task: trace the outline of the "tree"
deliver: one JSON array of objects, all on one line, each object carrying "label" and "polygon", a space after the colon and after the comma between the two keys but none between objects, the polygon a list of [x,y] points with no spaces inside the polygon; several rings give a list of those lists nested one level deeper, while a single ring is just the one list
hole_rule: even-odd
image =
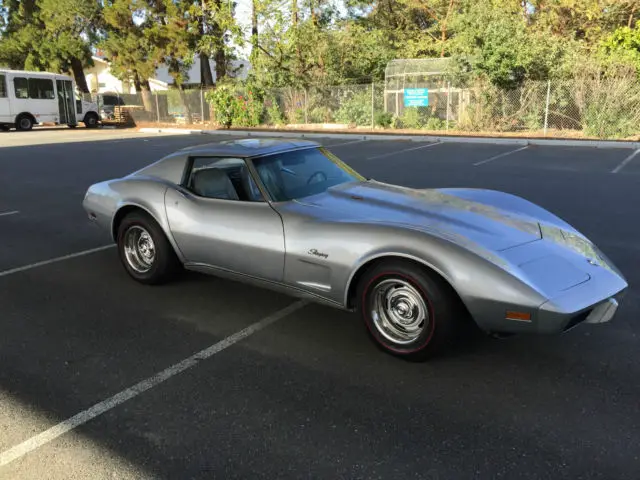
[{"label": "tree", "polygon": [[78,88],[85,93],[90,93],[84,72],[84,67],[92,64],[90,46],[97,40],[97,31],[101,25],[102,21],[100,4],[94,0],[39,0],[40,16],[43,20],[47,41],[50,46],[54,46],[55,50],[53,57],[59,60],[59,69],[72,70]]},{"label": "tree", "polygon": [[475,75],[484,75],[497,87],[508,89],[516,88],[526,80],[544,80],[552,76],[562,63],[565,51],[561,43],[543,31],[531,31],[518,6],[513,3],[509,9],[501,0],[492,0],[482,4],[471,4],[457,15],[453,26],[457,32],[451,43],[451,50],[458,65],[462,65]]},{"label": "tree", "polygon": [[627,26],[618,28],[601,42],[599,53],[605,66],[617,65],[622,66],[626,65],[632,67],[639,76],[640,74],[640,21],[633,29]]},{"label": "tree", "polygon": [[142,1],[133,3],[129,0],[106,0],[103,12],[106,34],[100,45],[110,58],[112,73],[122,81],[133,82],[137,91],[142,93],[143,103],[146,111],[152,111],[152,104],[148,79],[154,76],[161,54],[158,47],[145,33],[147,29],[153,27],[153,16],[149,14],[151,7],[149,3]]}]

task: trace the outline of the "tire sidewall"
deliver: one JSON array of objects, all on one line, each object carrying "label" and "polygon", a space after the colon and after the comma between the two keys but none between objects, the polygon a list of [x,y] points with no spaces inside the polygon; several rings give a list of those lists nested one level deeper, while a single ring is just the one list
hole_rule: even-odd
[{"label": "tire sidewall", "polygon": [[92,113],[88,113],[85,117],[84,121],[86,129],[87,128],[97,128],[98,124],[98,116]]},{"label": "tire sidewall", "polygon": [[[377,346],[387,353],[412,361],[422,361],[439,353],[450,344],[455,334],[456,317],[458,313],[455,301],[440,280],[420,266],[411,262],[399,261],[386,261],[375,265],[363,275],[359,283],[357,309],[369,335]],[[399,345],[387,339],[380,333],[375,325],[370,312],[371,297],[375,286],[380,282],[390,278],[396,278],[410,283],[422,296],[429,314],[429,324],[413,342],[405,345]]]},{"label": "tire sidewall", "polygon": [[[168,268],[169,258],[170,253],[167,248],[171,248],[163,232],[154,220],[147,215],[136,212],[126,216],[119,225],[117,241],[119,256],[122,263],[129,274],[135,279],[143,283],[157,283],[162,280],[165,275]],[[155,248],[156,256],[152,266],[147,272],[141,273],[132,268],[125,255],[124,240],[127,231],[133,226],[138,226],[143,228],[151,235]]]},{"label": "tire sidewall", "polygon": [[[33,127],[33,122],[29,117],[25,115],[22,115],[17,119],[16,124],[16,129],[22,131],[28,131],[32,129]],[[28,126],[23,126],[22,123],[25,120],[29,122]]]},{"label": "tire sidewall", "polygon": [[[428,347],[433,337],[435,330],[437,321],[432,301],[431,301],[424,285],[417,279],[398,268],[388,268],[380,271],[368,278],[361,293],[361,315],[370,334],[383,349],[397,355],[409,355],[416,354]],[[380,333],[375,325],[370,312],[371,296],[376,285],[385,280],[394,278],[408,282],[419,292],[425,302],[429,316],[429,324],[414,341],[408,344],[404,345],[395,344],[386,338]]]}]

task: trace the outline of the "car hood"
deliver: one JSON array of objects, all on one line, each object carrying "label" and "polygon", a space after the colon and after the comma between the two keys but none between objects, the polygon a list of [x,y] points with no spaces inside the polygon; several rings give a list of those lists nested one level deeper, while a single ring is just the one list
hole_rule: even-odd
[{"label": "car hood", "polygon": [[442,232],[448,237],[456,237],[479,244],[488,250],[499,251],[542,239],[541,228],[536,213],[541,212],[552,218],[548,212],[518,197],[509,194],[487,190],[465,189],[414,189],[372,181],[357,183],[350,183],[331,188],[322,194],[302,199],[300,203],[307,206],[317,216],[337,221],[360,221],[364,222],[402,225],[419,229]]}]

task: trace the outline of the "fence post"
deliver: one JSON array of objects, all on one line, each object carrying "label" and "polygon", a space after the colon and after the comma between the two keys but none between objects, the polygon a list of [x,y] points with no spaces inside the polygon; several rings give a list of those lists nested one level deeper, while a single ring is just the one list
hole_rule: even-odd
[{"label": "fence post", "polygon": [[204,93],[202,87],[200,89],[200,93],[201,113],[201,122],[203,126],[205,123],[204,103]]},{"label": "fence post", "polygon": [[159,107],[158,94],[156,90],[155,95],[156,110],[157,116],[157,123],[160,123],[160,112]]},{"label": "fence post", "polygon": [[451,101],[451,84],[449,80],[447,90],[447,98],[446,119],[446,129],[448,132],[449,128],[450,109]]},{"label": "fence post", "polygon": [[372,131],[375,127],[374,112],[375,107],[375,103],[374,88],[375,83],[376,82],[372,81],[371,88],[371,125]]},{"label": "fence post", "polygon": [[544,136],[548,135],[547,134],[548,124],[548,118],[550,102],[550,96],[551,82],[552,81],[548,80],[548,84],[546,100],[545,114],[544,129]]}]

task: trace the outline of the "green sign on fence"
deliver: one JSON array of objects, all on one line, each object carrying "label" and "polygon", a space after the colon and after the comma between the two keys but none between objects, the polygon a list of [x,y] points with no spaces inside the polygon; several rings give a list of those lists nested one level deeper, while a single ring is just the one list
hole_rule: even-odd
[{"label": "green sign on fence", "polygon": [[424,88],[404,88],[404,107],[421,107],[428,106],[429,104],[428,89]]}]

